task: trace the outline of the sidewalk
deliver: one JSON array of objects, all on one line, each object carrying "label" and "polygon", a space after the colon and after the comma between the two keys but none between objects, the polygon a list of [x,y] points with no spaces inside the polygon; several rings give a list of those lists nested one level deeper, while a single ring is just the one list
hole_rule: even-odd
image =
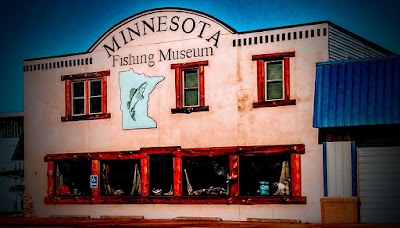
[{"label": "sidewalk", "polygon": [[250,228],[255,227],[269,227],[273,228],[284,227],[294,228],[311,227],[347,227],[351,228],[356,227],[400,227],[399,224],[341,224],[333,225],[311,224],[298,223],[294,224],[254,222],[243,221],[239,222],[235,221],[206,221],[184,220],[149,219],[110,218],[35,218],[15,217],[0,215],[0,227],[246,227]]}]

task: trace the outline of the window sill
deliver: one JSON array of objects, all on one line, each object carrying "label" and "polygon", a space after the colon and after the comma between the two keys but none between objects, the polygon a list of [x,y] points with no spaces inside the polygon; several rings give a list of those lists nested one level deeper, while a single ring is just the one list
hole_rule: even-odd
[{"label": "window sill", "polygon": [[61,121],[63,122],[74,121],[88,120],[105,119],[111,118],[111,113],[102,113],[98,114],[83,115],[79,116],[65,116],[61,117]]},{"label": "window sill", "polygon": [[209,111],[209,106],[201,106],[199,107],[187,107],[181,108],[171,109],[171,113],[173,114],[182,113],[189,114],[193,112]]},{"label": "window sill", "polygon": [[236,197],[212,197],[198,196],[194,197],[182,196],[152,196],[148,197],[132,196],[101,196],[97,197],[87,196],[58,196],[54,197],[45,197],[44,202],[47,204],[239,204],[243,205],[266,204],[306,204],[306,197],[302,196],[252,196],[246,197],[242,196]]},{"label": "window sill", "polygon": [[272,101],[254,102],[253,104],[253,108],[271,107],[283,106],[290,105],[296,105],[296,100],[294,99],[292,100],[284,100]]}]

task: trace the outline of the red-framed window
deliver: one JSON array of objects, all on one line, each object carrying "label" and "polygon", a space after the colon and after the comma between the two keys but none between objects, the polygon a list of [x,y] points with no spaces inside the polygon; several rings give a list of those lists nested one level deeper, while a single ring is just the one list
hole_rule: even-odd
[{"label": "red-framed window", "polygon": [[99,119],[110,118],[111,114],[107,112],[107,78],[110,74],[110,71],[102,71],[98,72],[91,72],[87,73],[61,76],[61,81],[65,81],[65,116],[61,117],[61,121],[73,121],[82,120]]},{"label": "red-framed window", "polygon": [[[301,156],[306,150],[302,143],[292,145],[264,146],[245,146],[198,148],[164,147],[160,148],[143,148],[137,151],[104,152],[96,153],[49,154],[44,159],[48,164],[48,194],[44,202],[48,204],[75,204],[108,203],[145,204],[149,203],[194,204],[306,204],[306,197],[301,195]],[[99,180],[97,187],[89,188],[89,180],[91,175],[97,175]],[[82,170],[81,174],[76,174],[76,170]]]},{"label": "red-framed window", "polygon": [[205,105],[204,71],[204,67],[208,65],[208,61],[207,60],[203,61],[193,62],[187,63],[171,64],[171,69],[175,69],[175,82],[176,104],[176,108],[172,109],[170,113],[188,113],[202,111],[208,111],[209,107]]},{"label": "red-framed window", "polygon": [[283,52],[281,53],[264,54],[256,55],[252,55],[252,60],[256,61],[257,69],[257,102],[252,103],[254,108],[265,107],[272,107],[286,105],[296,105],[296,100],[290,98],[290,58],[295,56],[295,52]]}]

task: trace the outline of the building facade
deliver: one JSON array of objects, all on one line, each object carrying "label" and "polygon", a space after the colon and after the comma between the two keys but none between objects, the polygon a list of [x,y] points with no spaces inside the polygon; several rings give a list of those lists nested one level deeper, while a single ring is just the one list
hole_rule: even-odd
[{"label": "building facade", "polygon": [[32,197],[35,211],[41,218],[53,215],[87,215],[94,217],[109,215],[136,215],[151,219],[170,219],[180,216],[217,217],[226,220],[245,220],[252,218],[298,219],[304,222],[321,222],[321,199],[324,195],[323,146],[319,141],[318,129],[313,127],[314,89],[317,62],[351,58],[385,56],[390,52],[330,22],[321,22],[246,32],[239,32],[215,18],[202,12],[177,8],[162,8],[139,13],[120,22],[106,32],[84,53],[25,60],[24,64],[25,102],[25,176],[26,190]]},{"label": "building facade", "polygon": [[[392,56],[323,62],[317,64],[314,111],[314,127],[319,128],[319,138],[323,145],[324,181],[324,197],[321,201],[324,211],[323,216],[326,222],[396,223],[400,222],[398,215],[400,211],[400,206],[397,194],[400,189],[398,182],[400,178],[400,168],[397,164],[400,160],[400,136],[399,132],[400,116],[400,58],[397,54]],[[347,211],[347,216],[332,216],[328,214],[340,214],[339,211]]]},{"label": "building facade", "polygon": [[22,112],[15,112],[11,113],[0,113],[0,184],[0,195],[2,204],[0,206],[0,212],[7,213],[20,213],[22,209],[22,196],[24,189],[24,172],[23,127],[24,124]]}]

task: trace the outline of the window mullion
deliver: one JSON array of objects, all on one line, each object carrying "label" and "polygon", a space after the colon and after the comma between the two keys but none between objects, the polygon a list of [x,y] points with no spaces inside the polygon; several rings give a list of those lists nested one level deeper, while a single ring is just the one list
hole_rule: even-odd
[{"label": "window mullion", "polygon": [[283,60],[283,71],[284,89],[284,100],[289,100],[290,98],[290,66],[289,57],[284,57]]},{"label": "window mullion", "polygon": [[176,107],[178,108],[182,108],[182,101],[183,103],[182,94],[182,79],[183,75],[182,74],[182,70],[179,68],[175,68],[175,82],[176,100]]},{"label": "window mullion", "polygon": [[205,100],[204,77],[204,66],[202,65],[200,65],[198,69],[198,77],[199,83],[198,87],[199,91],[199,104],[201,107],[205,105]]},{"label": "window mullion", "polygon": [[48,167],[47,166],[48,172],[47,170],[48,182],[48,188],[47,193],[48,197],[51,197],[55,195],[55,190],[54,192],[55,186],[54,166],[55,166],[54,161],[49,161],[47,165]]},{"label": "window mullion", "polygon": [[85,80],[84,83],[84,95],[85,97],[84,102],[84,106],[85,112],[84,110],[85,115],[89,115],[90,98],[89,82],[90,82],[89,80]]},{"label": "window mullion", "polygon": [[229,167],[230,171],[229,180],[229,196],[239,196],[239,181],[240,181],[238,177],[239,177],[239,156],[237,155],[230,155],[229,158]]},{"label": "window mullion", "polygon": [[265,90],[265,77],[266,73],[265,64],[264,60],[257,60],[257,87],[258,94],[257,92],[258,98],[258,102],[263,102],[264,98]]},{"label": "window mullion", "polygon": [[101,89],[102,87],[101,91],[102,99],[101,98],[102,102],[102,108],[101,106],[102,113],[107,113],[107,76],[102,76],[101,80],[102,82]]},{"label": "window mullion", "polygon": [[173,157],[173,190],[174,196],[181,196],[182,194],[182,157]]},{"label": "window mullion", "polygon": [[100,186],[99,179],[100,181],[100,161],[98,160],[92,160],[92,165],[91,167],[92,171],[92,175],[97,175],[98,179],[98,187],[96,188],[92,188],[92,196],[100,196],[99,186]]},{"label": "window mullion", "polygon": [[141,185],[142,189],[141,190],[142,196],[149,196],[149,177],[150,173],[149,160],[149,156],[147,156],[145,157],[140,159],[141,163],[141,174],[142,172],[141,179],[142,183]]},{"label": "window mullion", "polygon": [[291,156],[291,180],[292,196],[301,196],[301,155],[296,153],[292,153]]}]

